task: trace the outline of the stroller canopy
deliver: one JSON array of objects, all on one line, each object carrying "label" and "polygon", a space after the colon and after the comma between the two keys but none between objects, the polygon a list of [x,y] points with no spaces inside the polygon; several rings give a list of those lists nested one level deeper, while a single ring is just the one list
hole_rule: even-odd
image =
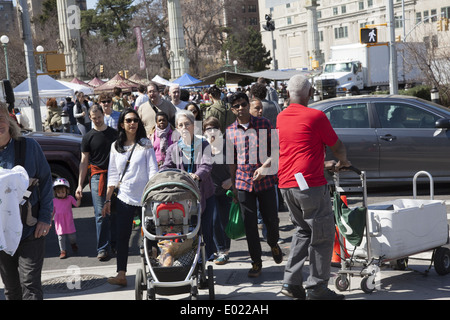
[{"label": "stroller canopy", "polygon": [[175,202],[192,199],[197,201],[201,201],[200,191],[196,183],[187,172],[176,169],[166,169],[168,170],[163,170],[154,175],[148,182],[144,190],[142,200],[142,204],[145,204],[148,200],[159,202]]}]

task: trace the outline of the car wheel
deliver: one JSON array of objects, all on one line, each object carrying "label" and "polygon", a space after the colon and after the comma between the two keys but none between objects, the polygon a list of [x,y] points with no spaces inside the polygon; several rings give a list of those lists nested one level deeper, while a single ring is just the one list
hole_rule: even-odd
[{"label": "car wheel", "polygon": [[71,195],[75,195],[75,191],[78,185],[75,178],[70,171],[63,166],[58,164],[50,164],[50,167],[52,176],[52,180],[54,180],[57,178],[64,178],[69,182],[70,188],[70,193]]}]

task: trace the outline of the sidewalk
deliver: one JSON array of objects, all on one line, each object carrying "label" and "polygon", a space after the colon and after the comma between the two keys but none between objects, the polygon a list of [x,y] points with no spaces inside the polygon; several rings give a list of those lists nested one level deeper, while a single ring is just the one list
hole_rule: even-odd
[{"label": "sidewalk", "polygon": [[[346,300],[431,300],[450,299],[450,276],[438,276],[433,268],[425,275],[429,265],[429,261],[416,260],[413,258],[429,259],[432,253],[428,252],[410,257],[410,266],[412,270],[400,271],[384,268],[377,275],[377,289],[371,294],[364,293],[360,288],[361,277],[351,277],[350,290],[341,293],[346,295]],[[45,300],[135,300],[134,284],[136,270],[141,267],[139,263],[129,264],[127,276],[128,283],[127,287],[112,286],[106,282],[107,277],[116,275],[115,266],[106,266],[77,269],[47,271],[42,274],[45,296]],[[213,264],[215,283],[215,300],[292,300],[280,293],[286,256],[282,264],[276,265],[267,253],[263,258],[263,271],[260,277],[252,279],[246,276],[250,266],[249,260],[242,258],[230,259],[229,264],[218,266]],[[189,300],[189,294],[171,296],[157,296],[157,300]],[[330,289],[335,290],[334,283],[339,268],[332,267],[332,273],[329,285]],[[208,300],[208,290],[200,290],[198,300]],[[74,289],[72,279],[80,279],[81,276],[81,287]],[[307,278],[308,268],[307,264],[304,269],[304,277]],[[0,289],[4,286],[0,283]]]}]

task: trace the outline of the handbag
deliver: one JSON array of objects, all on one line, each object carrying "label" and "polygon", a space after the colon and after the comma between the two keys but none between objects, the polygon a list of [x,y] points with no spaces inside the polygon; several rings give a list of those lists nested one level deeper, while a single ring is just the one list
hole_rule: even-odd
[{"label": "handbag", "polygon": [[136,143],[135,143],[128,158],[120,179],[118,184],[115,188],[111,197],[111,212],[114,212],[116,208],[118,199],[118,196],[120,185],[128,167],[130,162],[130,160],[136,145]]},{"label": "handbag", "polygon": [[[232,201],[229,214],[229,220],[226,226],[225,231],[226,235],[231,239],[235,240],[246,236],[244,221],[243,220],[239,203]],[[227,196],[232,197],[234,196],[233,192],[229,189],[226,194]]]},{"label": "handbag", "polygon": [[336,225],[338,226],[339,230],[347,240],[351,244],[356,247],[360,245],[364,236],[364,232],[366,225],[366,207],[358,207],[351,209],[342,201],[338,193],[334,191],[333,198],[333,210],[334,212]]}]

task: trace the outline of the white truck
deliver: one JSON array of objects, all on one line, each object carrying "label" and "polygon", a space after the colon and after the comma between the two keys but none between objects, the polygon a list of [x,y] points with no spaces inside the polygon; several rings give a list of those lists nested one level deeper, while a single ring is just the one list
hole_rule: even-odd
[{"label": "white truck", "polygon": [[[355,95],[364,91],[368,92],[375,91],[378,86],[381,90],[389,88],[389,48],[387,44],[368,45],[357,43],[353,44],[334,46],[330,47],[331,53],[331,59],[324,64],[322,73],[314,79],[315,88],[323,99],[344,95],[349,92]],[[414,63],[407,63],[412,61],[410,47],[411,44],[396,43],[398,74],[398,81],[399,85],[419,83],[422,82],[421,71]],[[414,44],[414,50],[424,50],[423,44]]]}]

